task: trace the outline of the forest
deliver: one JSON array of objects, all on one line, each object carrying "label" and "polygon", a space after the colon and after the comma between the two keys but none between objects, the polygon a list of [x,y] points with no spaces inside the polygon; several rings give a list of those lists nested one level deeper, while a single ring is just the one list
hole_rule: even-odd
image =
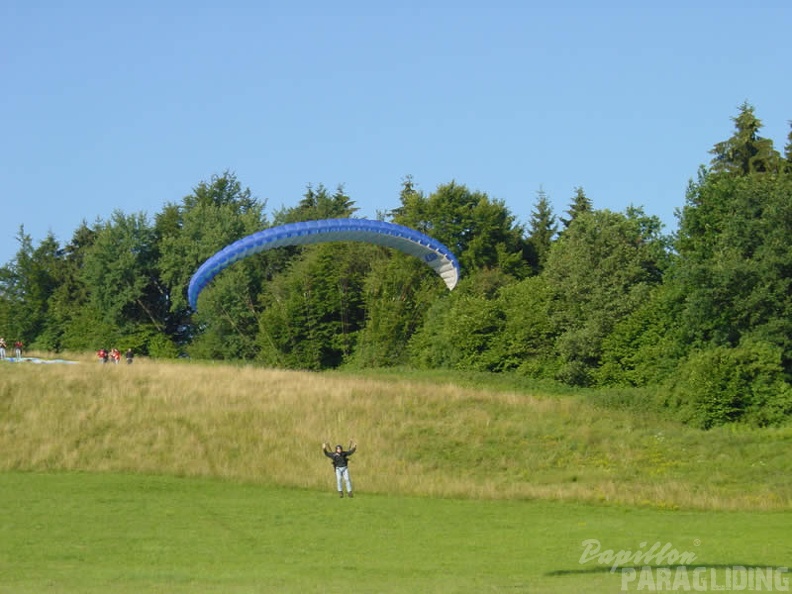
[{"label": "forest", "polygon": [[115,211],[108,220],[83,221],[64,245],[50,235],[36,245],[20,227],[16,257],[0,267],[0,334],[35,350],[51,352],[93,351],[115,347],[149,357],[241,361],[274,368],[316,370],[398,367],[513,374],[596,390],[608,390],[626,406],[659,409],[701,429],[732,423],[761,427],[789,423],[792,409],[792,130],[782,154],[761,134],[762,122],[746,102],[735,115],[732,137],[713,145],[710,164],[700,166],[677,213],[678,230],[666,235],[659,219],[634,206],[620,212],[598,209],[582,188],[575,188],[566,212],[554,213],[547,195],[538,190],[528,223],[522,226],[503,202],[452,180],[425,195],[408,175],[402,182],[396,208],[378,217],[421,231],[451,248],[462,266],[460,284],[451,292],[422,262],[391,249],[353,241],[271,250],[246,258],[223,271],[202,293],[196,310],[187,301],[187,285],[198,266],[222,247],[249,234],[280,224],[329,218],[354,218],[358,208],[342,187],[309,186],[296,206],[271,212],[230,170],[199,183],[188,195],[153,214]]}]

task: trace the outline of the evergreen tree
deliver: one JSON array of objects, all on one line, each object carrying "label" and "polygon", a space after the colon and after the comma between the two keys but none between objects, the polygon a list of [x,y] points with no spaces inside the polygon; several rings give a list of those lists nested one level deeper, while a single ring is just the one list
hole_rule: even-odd
[{"label": "evergreen tree", "polygon": [[8,264],[0,268],[0,321],[4,334],[23,341],[27,345],[33,344],[46,327],[49,313],[49,301],[57,286],[60,252],[59,244],[51,233],[35,248],[31,236],[20,227],[17,237],[20,246],[14,259]]},{"label": "evergreen tree", "polygon": [[297,206],[292,208],[285,208],[275,212],[273,218],[273,225],[333,218],[349,218],[358,210],[351,198],[345,193],[343,185],[338,185],[335,191],[332,195],[324,185],[320,184],[315,190],[310,184]]},{"label": "evergreen tree", "polygon": [[571,204],[569,208],[566,212],[569,216],[569,218],[562,218],[560,219],[566,230],[578,216],[584,213],[591,212],[593,208],[592,202],[586,195],[582,187],[576,187],[574,196]]},{"label": "evergreen tree", "polygon": [[533,265],[536,272],[540,272],[543,268],[552,244],[558,232],[557,222],[549,200],[544,190],[540,189],[537,193],[537,199],[531,215],[528,238],[534,261]]},{"label": "evergreen tree", "polygon": [[792,175],[753,175],[711,174],[704,174],[696,184],[692,184],[682,213],[676,247],[679,255],[673,276],[685,303],[683,321],[688,334],[684,342],[699,348],[720,346],[735,347],[748,336],[760,338],[784,349],[783,361],[788,372],[792,372],[792,242]]},{"label": "evergreen tree", "polygon": [[359,331],[363,324],[363,285],[370,266],[372,247],[354,242],[334,242],[306,248],[288,269],[272,278],[264,287],[261,296],[262,313],[259,317],[258,359],[269,365],[298,369],[310,369],[315,370],[338,367],[352,354]]},{"label": "evergreen tree", "polygon": [[[772,142],[759,136],[760,123],[750,106],[744,103],[735,121],[736,132],[730,139],[716,144],[711,169],[701,168],[697,182],[691,182],[681,214],[675,246],[677,254],[662,293],[669,297],[665,323],[668,332],[656,341],[668,352],[677,352],[677,368],[668,376],[667,404],[680,410],[686,420],[704,428],[737,420],[762,426],[782,422],[792,413],[792,390],[788,381],[792,371],[792,224],[792,176],[783,173],[780,156],[773,149]],[[641,350],[649,355],[648,343],[644,338]],[[645,373],[647,366],[643,363],[635,368]]]},{"label": "evergreen tree", "polygon": [[745,102],[739,108],[739,114],[733,119],[735,126],[735,131],[732,137],[716,144],[710,152],[714,156],[711,162],[711,170],[715,173],[727,173],[741,175],[756,173],[776,172],[779,168],[780,156],[773,146],[772,140],[761,137],[759,133],[763,123],[754,115],[754,107]]},{"label": "evergreen tree", "polygon": [[83,221],[74,232],[71,239],[63,249],[57,287],[50,300],[48,323],[44,333],[40,340],[52,350],[70,350],[75,351],[98,348],[97,344],[91,340],[91,328],[96,326],[96,318],[88,312],[89,293],[81,274],[83,269],[86,254],[95,242],[101,222],[97,221],[93,228]]}]

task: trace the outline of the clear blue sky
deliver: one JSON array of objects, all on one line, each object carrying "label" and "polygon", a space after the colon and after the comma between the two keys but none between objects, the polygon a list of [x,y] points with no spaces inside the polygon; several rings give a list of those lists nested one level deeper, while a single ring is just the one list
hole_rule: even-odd
[{"label": "clear blue sky", "polygon": [[646,2],[407,0],[395,2],[358,1],[90,1],[0,0],[0,264],[10,262],[18,248],[16,233],[22,224],[37,245],[50,230],[64,245],[82,220],[108,219],[115,209],[154,216],[167,202],[178,202],[202,181],[230,169],[271,211],[296,205],[308,184],[342,185],[366,217],[397,207],[401,180],[409,173],[425,194],[452,180],[506,202],[519,221],[527,224],[540,187],[548,194],[556,214],[564,214],[576,187],[582,185],[595,207],[621,211],[630,205],[640,206],[674,230],[688,180],[709,160],[711,145],[730,136],[738,106],[747,99],[765,125],[763,132],[782,152],[792,117],[792,1],[767,0],[750,4],[728,0]]}]

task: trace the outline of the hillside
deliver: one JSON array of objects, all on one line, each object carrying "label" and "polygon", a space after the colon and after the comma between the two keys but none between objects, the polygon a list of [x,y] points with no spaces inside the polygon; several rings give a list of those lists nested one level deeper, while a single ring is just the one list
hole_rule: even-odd
[{"label": "hillside", "polygon": [[122,472],[227,478],[234,481],[323,490],[334,489],[329,464],[319,451],[323,441],[346,444],[353,438],[360,446],[351,466],[357,490],[370,493],[494,499],[523,498],[628,504],[677,509],[790,509],[792,501],[792,428],[760,430],[725,428],[703,432],[648,414],[597,407],[580,395],[467,387],[429,378],[367,377],[268,370],[260,368],[188,363],[160,363],[141,360],[130,366],[83,361],[80,365],[1,364],[0,373],[0,470]]}]

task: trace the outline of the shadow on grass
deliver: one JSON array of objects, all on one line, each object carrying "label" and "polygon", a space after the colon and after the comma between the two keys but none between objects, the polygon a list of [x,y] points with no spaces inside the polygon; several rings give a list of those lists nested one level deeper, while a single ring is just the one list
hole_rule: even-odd
[{"label": "shadow on grass", "polygon": [[783,567],[786,570],[785,566],[748,564],[740,563],[726,563],[712,564],[703,562],[692,565],[639,565],[619,566],[614,569],[608,565],[602,565],[579,569],[567,569],[555,570],[545,573],[546,576],[561,576],[590,575],[604,573],[617,573],[624,570],[634,570],[636,573],[648,568],[649,570],[664,569],[668,569],[674,571],[684,568],[685,571],[692,572],[698,569],[702,569],[707,571],[714,570],[723,570],[727,569],[754,572],[772,572]]}]

